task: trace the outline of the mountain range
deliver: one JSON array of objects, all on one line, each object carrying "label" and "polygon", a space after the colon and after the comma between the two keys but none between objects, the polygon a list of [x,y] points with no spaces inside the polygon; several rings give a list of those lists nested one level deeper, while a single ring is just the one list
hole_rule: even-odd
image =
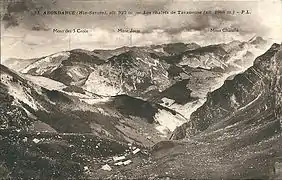
[{"label": "mountain range", "polygon": [[194,43],[187,44],[181,43],[154,45],[146,47],[123,47],[111,50],[99,50],[90,51],[78,49],[56,53],[45,57],[33,59],[8,59],[1,66],[1,81],[0,86],[1,96],[0,131],[1,150],[0,176],[10,178],[91,178],[127,179],[133,177],[140,179],[179,179],[188,178],[197,179],[270,178],[281,178],[281,151],[282,147],[281,130],[281,97],[281,45],[273,44],[265,53],[265,48],[269,46],[261,37],[255,37],[247,42],[234,41],[229,43],[212,45],[202,47]]}]

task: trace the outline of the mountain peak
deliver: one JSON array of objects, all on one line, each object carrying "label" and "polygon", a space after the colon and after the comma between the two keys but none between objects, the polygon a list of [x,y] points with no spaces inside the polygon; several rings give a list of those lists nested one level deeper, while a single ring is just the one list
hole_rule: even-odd
[{"label": "mountain peak", "polygon": [[268,41],[259,36],[255,36],[253,37],[248,41],[251,43],[251,44],[261,46],[265,45],[267,42]]}]

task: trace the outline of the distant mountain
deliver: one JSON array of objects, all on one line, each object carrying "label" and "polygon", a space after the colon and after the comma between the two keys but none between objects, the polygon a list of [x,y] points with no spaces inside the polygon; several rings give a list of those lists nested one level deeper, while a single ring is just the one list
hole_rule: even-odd
[{"label": "distant mountain", "polygon": [[[196,44],[186,44],[182,43],[168,44],[146,47],[125,47],[114,50],[100,50],[88,51],[79,49],[55,54],[35,60],[17,60],[8,60],[6,65],[11,68],[19,70],[18,66],[13,66],[19,64],[26,67],[20,71],[23,73],[39,76],[43,76],[58,81],[67,85],[75,85],[82,86],[87,89],[91,89],[91,84],[99,83],[101,88],[97,87],[92,89],[92,91],[113,95],[124,93],[136,96],[143,96],[144,94],[155,90],[162,91],[173,84],[178,79],[189,79],[184,75],[189,73],[189,68],[187,73],[187,67],[196,69],[200,68],[203,70],[210,70],[217,73],[227,73],[245,68],[241,66],[250,66],[254,58],[251,52],[255,50],[254,41],[250,41],[250,43],[235,41],[230,43],[201,47]],[[106,87],[113,90],[109,92],[103,92]],[[173,69],[179,69],[176,75]],[[239,63],[239,59],[244,61],[243,63]],[[98,79],[96,83],[92,78]]]},{"label": "distant mountain", "polygon": [[[188,119],[190,115],[190,111],[184,110],[199,107],[205,99],[207,93],[212,91],[220,86],[227,77],[244,70],[251,65],[254,59],[255,55],[260,53],[264,48],[256,46],[256,41],[242,42],[236,41],[225,44],[221,44],[202,47],[194,43],[187,44],[179,43],[156,45],[145,47],[123,47],[112,50],[100,50],[88,51],[80,49],[57,53],[52,55],[36,59],[24,60],[11,59],[4,62],[5,65],[28,76],[35,83],[39,83],[44,87],[51,85],[43,82],[50,78],[56,84],[60,83],[65,86],[74,86],[95,94],[105,96],[114,96],[124,94],[161,104],[180,113]],[[175,91],[180,90],[189,96],[182,99]],[[44,76],[45,80],[41,80]]]}]

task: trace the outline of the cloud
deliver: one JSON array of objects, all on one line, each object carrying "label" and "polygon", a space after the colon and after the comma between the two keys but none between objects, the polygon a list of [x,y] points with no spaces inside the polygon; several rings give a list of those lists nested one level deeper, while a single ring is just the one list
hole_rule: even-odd
[{"label": "cloud", "polygon": [[[52,0],[26,0],[14,7],[5,3],[2,18],[6,15],[2,23],[6,26],[1,26],[2,40],[1,46],[2,52],[1,56],[5,58],[12,57],[23,57],[27,58],[44,55],[71,48],[83,48],[91,50],[98,48],[113,48],[123,46],[138,45],[136,46],[176,42],[195,42],[203,45],[208,44],[224,42],[235,40],[246,40],[255,34],[269,38],[278,41],[282,41],[281,33],[282,31],[282,10],[281,1],[276,0],[270,1],[263,0],[259,1],[236,1],[227,1],[223,2],[203,1],[164,0],[154,1],[142,0],[136,1],[126,0],[84,1]],[[47,10],[58,10],[113,11],[121,11],[125,10],[133,12],[142,11],[193,11],[224,10],[240,12],[243,10],[250,10],[251,15],[240,15],[212,14],[208,15],[178,14],[161,15],[157,14],[153,15],[107,15],[77,16],[60,16],[34,15],[33,13],[38,9],[42,11]],[[84,28],[89,29],[89,33],[83,34],[76,33],[72,34],[61,33],[52,33],[53,28],[63,29]],[[225,27],[232,27],[240,29],[239,33],[217,33],[209,32],[210,28],[220,29]],[[130,29],[131,28],[140,30],[142,33],[117,33],[118,28]]]}]

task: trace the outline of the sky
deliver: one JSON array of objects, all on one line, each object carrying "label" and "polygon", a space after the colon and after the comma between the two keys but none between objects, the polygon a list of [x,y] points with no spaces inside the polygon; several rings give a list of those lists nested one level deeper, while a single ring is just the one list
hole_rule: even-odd
[{"label": "sky", "polygon": [[[130,0],[14,0],[19,3],[10,5],[2,1],[1,10],[1,61],[11,58],[21,58],[26,59],[40,57],[61,51],[79,48],[88,50],[101,49],[110,49],[125,46],[140,46],[178,42],[190,43],[193,42],[204,45],[228,42],[235,40],[245,41],[251,38],[255,35],[280,43],[282,42],[282,0],[271,0],[227,1],[199,0],[195,1],[189,0],[138,0],[134,1]],[[216,10],[225,10],[239,12],[249,10],[251,14],[238,14],[234,15],[218,14],[193,15],[189,14],[172,14],[164,15],[156,14],[152,15],[136,14],[135,12],[165,11],[169,12],[176,11],[207,11],[209,10],[213,12]],[[129,11],[134,13],[125,15],[43,15],[43,11],[55,11],[53,10],[94,11],[92,12],[103,11],[109,12],[114,11]],[[89,33],[54,33],[52,29],[86,29]],[[211,28],[217,29],[230,28],[237,28],[240,32],[210,32]],[[131,29],[140,30],[140,33],[125,33],[117,32],[118,29]],[[33,14],[39,9],[40,14]],[[37,30],[33,29],[37,26]]]}]

